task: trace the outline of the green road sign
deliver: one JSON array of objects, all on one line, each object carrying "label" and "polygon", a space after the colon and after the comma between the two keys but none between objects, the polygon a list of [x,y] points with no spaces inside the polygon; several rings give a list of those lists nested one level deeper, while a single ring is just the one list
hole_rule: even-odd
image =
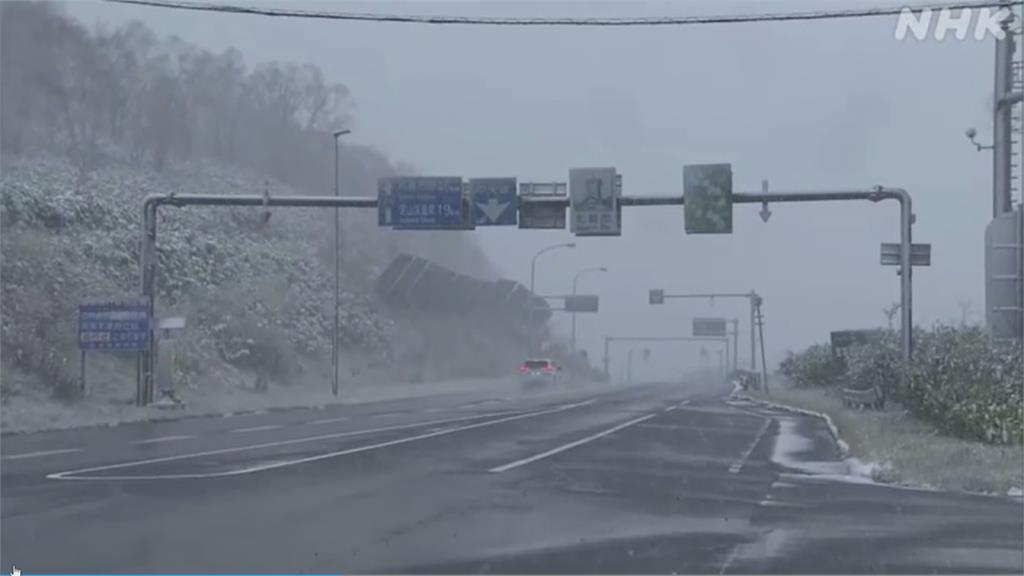
[{"label": "green road sign", "polygon": [[689,234],[732,234],[732,173],[730,164],[684,165],[684,201],[685,231]]}]

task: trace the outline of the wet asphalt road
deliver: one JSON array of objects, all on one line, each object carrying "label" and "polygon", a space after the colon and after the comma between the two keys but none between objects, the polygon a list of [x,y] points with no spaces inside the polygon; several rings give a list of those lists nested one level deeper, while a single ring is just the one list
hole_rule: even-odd
[{"label": "wet asphalt road", "polygon": [[2,437],[0,569],[19,568],[27,573],[109,572],[502,573],[1023,573],[1024,529],[1021,503],[1009,499],[905,489],[844,481],[834,443],[821,422],[728,399],[723,386],[675,383],[596,391],[583,387],[542,395],[500,394],[461,395],[222,418],[209,418]]}]

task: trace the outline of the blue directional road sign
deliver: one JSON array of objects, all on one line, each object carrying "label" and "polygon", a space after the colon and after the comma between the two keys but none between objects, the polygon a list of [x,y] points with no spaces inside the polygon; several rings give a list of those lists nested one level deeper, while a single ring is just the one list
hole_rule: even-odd
[{"label": "blue directional road sign", "polygon": [[389,219],[386,212],[381,220],[389,222],[395,229],[420,230],[464,229],[467,227],[463,217],[463,203],[462,180],[458,177],[407,177],[386,179],[380,183],[380,197],[390,197],[391,210]]},{"label": "blue directional road sign", "polygon": [[150,348],[150,318],[148,301],[144,299],[124,299],[96,300],[84,302],[80,305],[79,318],[79,349],[86,350],[144,351]]},{"label": "blue directional road sign", "polygon": [[517,182],[515,178],[485,178],[483,179],[470,179],[469,186],[474,204],[476,224],[482,226],[517,226],[518,199],[517,194]]}]

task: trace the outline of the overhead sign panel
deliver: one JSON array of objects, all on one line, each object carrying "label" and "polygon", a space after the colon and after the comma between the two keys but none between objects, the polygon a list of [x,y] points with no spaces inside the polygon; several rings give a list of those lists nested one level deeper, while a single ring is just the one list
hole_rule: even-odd
[{"label": "overhead sign panel", "polygon": [[684,203],[685,231],[689,234],[732,234],[732,173],[730,164],[684,165]]},{"label": "overhead sign panel", "polygon": [[594,313],[598,312],[599,306],[599,299],[598,295],[574,295],[565,297],[565,312]]},{"label": "overhead sign panel", "polygon": [[527,182],[520,183],[519,220],[519,229],[566,229],[566,210],[563,204],[566,193],[566,183],[551,182],[551,183]]},{"label": "overhead sign panel", "polygon": [[621,188],[614,168],[576,168],[570,170],[569,183],[571,210],[571,231],[578,236],[621,236],[621,208],[618,201],[621,194]]},{"label": "overhead sign panel", "polygon": [[[881,243],[880,260],[882,265],[891,265],[896,266],[900,265],[901,245],[898,243]],[[930,266],[931,262],[931,244],[912,244],[911,249],[911,266]]]},{"label": "overhead sign panel", "polygon": [[469,221],[468,203],[464,201],[462,181],[460,177],[403,177],[382,179],[379,185],[379,197],[389,198],[390,210],[390,219],[387,212],[379,216],[379,220],[389,221],[395,229],[418,230],[438,230],[467,229]]},{"label": "overhead sign panel", "polygon": [[659,305],[664,303],[664,290],[660,289],[651,289],[649,292],[649,303],[653,305]]},{"label": "overhead sign panel", "polygon": [[88,300],[80,304],[79,313],[79,349],[84,350],[141,351],[149,350],[150,345],[150,318],[148,301],[142,298]]},{"label": "overhead sign panel", "polygon": [[693,318],[692,332],[694,337],[726,337],[727,331],[726,325],[727,321],[723,318]]},{"label": "overhead sign panel", "polygon": [[471,179],[468,184],[475,211],[475,224],[482,226],[515,226],[517,222],[518,205],[517,182],[515,178],[486,178],[482,179]]}]

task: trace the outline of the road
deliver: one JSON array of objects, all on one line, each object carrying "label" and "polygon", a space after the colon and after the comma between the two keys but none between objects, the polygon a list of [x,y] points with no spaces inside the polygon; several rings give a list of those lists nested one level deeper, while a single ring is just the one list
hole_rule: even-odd
[{"label": "road", "polygon": [[687,381],[595,391],[584,386],[542,395],[484,393],[279,412],[9,436],[2,437],[0,569],[8,572],[13,565],[27,573],[115,572],[496,573],[884,573],[1022,573],[1022,504],[1009,499],[898,488],[853,481],[844,475],[832,438],[820,421],[729,399],[724,386]]}]

